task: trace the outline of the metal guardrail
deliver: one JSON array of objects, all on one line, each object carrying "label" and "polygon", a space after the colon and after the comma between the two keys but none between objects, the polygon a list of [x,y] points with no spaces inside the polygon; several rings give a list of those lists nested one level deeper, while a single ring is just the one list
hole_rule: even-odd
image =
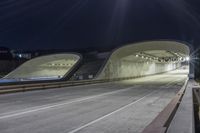
[{"label": "metal guardrail", "polygon": [[73,86],[83,85],[92,84],[102,83],[111,82],[119,81],[123,80],[127,80],[144,77],[151,76],[164,73],[166,72],[162,72],[160,73],[153,74],[142,76],[126,77],[111,79],[94,79],[90,80],[72,81],[54,80],[35,81],[30,81],[7,83],[0,84],[0,94],[10,93],[19,92],[35,90],[49,89],[53,88],[57,88]]},{"label": "metal guardrail", "polygon": [[183,86],[173,99],[171,101],[157,117],[141,132],[144,133],[166,133],[167,130],[169,126],[171,121],[177,110],[181,100],[184,94],[188,83],[188,79],[187,79],[184,84]]},{"label": "metal guardrail", "polygon": [[57,88],[73,86],[83,85],[92,84],[102,83],[118,81],[125,80],[133,79],[139,77],[127,77],[125,78],[108,79],[94,80],[89,80],[73,81],[60,81],[38,82],[39,83],[35,82],[33,83],[29,82],[24,84],[15,84],[7,85],[9,84],[4,85],[0,85],[0,94],[11,93],[15,92],[19,92],[35,90],[49,89],[53,88]]}]

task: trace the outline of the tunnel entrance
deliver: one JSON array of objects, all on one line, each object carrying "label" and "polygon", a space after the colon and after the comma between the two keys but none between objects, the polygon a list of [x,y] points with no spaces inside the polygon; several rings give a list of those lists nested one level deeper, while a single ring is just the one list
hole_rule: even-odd
[{"label": "tunnel entrance", "polygon": [[189,71],[189,56],[190,50],[188,46],[182,43],[173,41],[149,41],[147,42],[143,42],[131,44],[121,47],[113,51],[113,52],[104,67],[100,73],[98,78],[103,79],[123,78],[130,77],[137,77],[155,74],[161,73],[173,70],[180,68],[185,69]]}]

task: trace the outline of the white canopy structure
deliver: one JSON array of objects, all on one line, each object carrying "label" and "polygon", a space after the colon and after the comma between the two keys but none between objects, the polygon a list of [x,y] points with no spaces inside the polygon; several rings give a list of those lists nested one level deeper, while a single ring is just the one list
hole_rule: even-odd
[{"label": "white canopy structure", "polygon": [[60,79],[65,77],[70,71],[79,61],[82,58],[77,54],[71,54],[65,53],[67,54],[56,54],[43,56],[32,59],[26,62],[10,73],[3,78],[9,79],[13,79],[30,80],[36,80],[41,79],[39,80],[46,79]]},{"label": "white canopy structure", "polygon": [[104,67],[98,77],[100,79],[110,79],[114,78],[133,77],[138,77],[148,75],[165,72],[168,71],[173,70],[179,67],[185,62],[189,60],[189,56],[190,50],[188,46],[182,43],[173,41],[146,41],[148,42],[144,42],[136,43],[124,46],[114,50]]}]

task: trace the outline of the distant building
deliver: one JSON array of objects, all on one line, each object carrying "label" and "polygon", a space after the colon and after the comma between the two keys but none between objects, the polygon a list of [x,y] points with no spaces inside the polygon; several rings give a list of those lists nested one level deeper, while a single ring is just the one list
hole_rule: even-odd
[{"label": "distant building", "polygon": [[12,53],[11,52],[9,48],[4,47],[0,47],[0,60],[9,60],[13,59]]},{"label": "distant building", "polygon": [[32,58],[33,57],[33,53],[29,52],[19,51],[12,50],[12,52],[11,52],[14,58],[17,59],[24,59],[28,60]]}]

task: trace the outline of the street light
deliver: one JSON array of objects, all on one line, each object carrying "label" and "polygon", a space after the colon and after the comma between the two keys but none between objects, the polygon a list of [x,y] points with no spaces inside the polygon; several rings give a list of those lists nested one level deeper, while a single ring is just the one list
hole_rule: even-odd
[{"label": "street light", "polygon": [[190,61],[190,57],[189,56],[185,58],[187,60],[185,61]]}]

